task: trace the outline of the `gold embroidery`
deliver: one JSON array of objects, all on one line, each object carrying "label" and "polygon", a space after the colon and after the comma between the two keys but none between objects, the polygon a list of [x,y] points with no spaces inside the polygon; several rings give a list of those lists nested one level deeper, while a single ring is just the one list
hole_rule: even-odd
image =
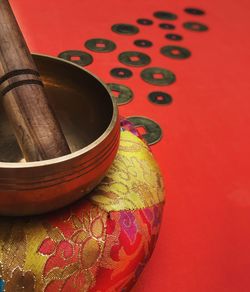
[{"label": "gold embroidery", "polygon": [[155,204],[161,203],[164,199],[163,194],[163,183],[159,168],[152,155],[143,142],[129,132],[122,132],[119,150],[116,158],[107,174],[105,179],[100,184],[93,192],[90,201],[107,211],[133,210],[141,208],[149,207]]},{"label": "gold embroidery", "polygon": [[43,267],[47,259],[48,258],[37,254],[37,250],[46,235],[45,231],[37,220],[33,220],[30,218],[2,218],[0,224],[0,261],[2,264],[2,277],[6,283],[5,292],[21,291],[21,287],[25,287],[24,291],[31,292],[36,290],[39,291],[42,286],[41,280]]},{"label": "gold embroidery", "polygon": [[[63,234],[64,227],[61,232],[57,227],[47,226],[48,234],[51,235],[56,246],[54,250],[50,256],[53,257],[60,266],[58,267],[54,267],[50,270],[45,269],[43,277],[45,284],[43,290],[57,280],[61,281],[61,287],[63,287],[72,276],[72,285],[81,291],[86,291],[95,284],[95,276],[99,261],[102,258],[105,240],[106,228],[107,213],[97,207],[93,206],[86,202],[85,207],[81,209],[80,215],[72,210],[70,215],[63,221],[67,224],[67,234]],[[64,253],[66,249],[60,244],[67,244],[67,248],[72,254],[65,257]],[[70,233],[69,230],[72,226],[72,230]]]}]

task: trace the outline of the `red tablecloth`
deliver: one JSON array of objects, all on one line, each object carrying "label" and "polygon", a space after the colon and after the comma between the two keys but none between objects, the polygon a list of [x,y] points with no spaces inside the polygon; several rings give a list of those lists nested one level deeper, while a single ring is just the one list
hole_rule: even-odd
[{"label": "red tablecloth", "polygon": [[[236,1],[214,0],[201,1],[175,0],[166,1],[142,0],[127,1],[115,0],[100,1],[32,0],[10,0],[13,8],[32,51],[55,56],[66,50],[80,50],[89,52],[94,57],[94,62],[86,68],[100,77],[103,81],[127,85],[134,91],[134,98],[132,102],[119,107],[122,116],[145,116],[157,122],[163,130],[163,139],[152,148],[166,179],[167,199],[160,237],[152,258],[136,286],[134,291],[205,292],[250,292],[250,255],[249,250],[250,230],[249,226],[250,216],[250,174],[249,151],[250,134],[249,93],[249,56],[250,2],[245,0]],[[146,83],[141,79],[140,74],[144,67],[127,67],[119,63],[117,58],[119,53],[130,50],[144,52],[153,59],[148,67],[161,67],[171,70],[176,76],[177,81],[170,86],[156,86]],[[84,47],[85,41],[92,38],[106,38],[115,42],[118,48],[110,53],[97,53],[89,51]],[[179,60],[166,57],[160,54],[160,48],[166,45],[176,45],[189,49],[192,54],[190,58]],[[173,101],[170,105],[157,105],[149,102],[147,95],[153,91],[163,91],[172,95]],[[120,35],[111,31],[111,26],[117,23],[126,23],[136,25],[141,31],[135,35]],[[110,70],[115,67],[125,67],[133,70],[133,77],[125,80],[116,79],[110,75]],[[189,21],[201,22],[209,27],[209,31],[195,32],[183,28],[183,23]],[[152,15],[157,11],[172,12],[179,17],[175,20],[160,20]],[[150,48],[137,48],[133,43],[137,39],[146,39],[154,43]],[[183,12],[186,7],[200,8],[205,11],[205,15],[193,15]],[[176,33],[183,36],[183,40],[177,42],[163,37],[168,33]],[[170,23],[176,26],[176,30],[165,30],[158,27],[159,23]],[[141,25],[136,22],[140,17],[153,20],[153,25]]]}]

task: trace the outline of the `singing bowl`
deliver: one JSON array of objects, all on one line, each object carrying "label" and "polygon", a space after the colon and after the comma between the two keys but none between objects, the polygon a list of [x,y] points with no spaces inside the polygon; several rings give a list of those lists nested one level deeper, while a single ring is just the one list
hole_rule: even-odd
[{"label": "singing bowl", "polygon": [[60,208],[76,200],[90,192],[101,180],[112,163],[118,150],[120,133],[120,129],[117,106],[115,101],[106,87],[100,80],[81,67],[65,60],[47,56],[34,54],[33,57],[41,76],[48,99],[58,119],[71,150],[70,154],[53,159],[36,162],[25,162],[2,106],[0,104],[0,215],[25,215],[38,214]]}]

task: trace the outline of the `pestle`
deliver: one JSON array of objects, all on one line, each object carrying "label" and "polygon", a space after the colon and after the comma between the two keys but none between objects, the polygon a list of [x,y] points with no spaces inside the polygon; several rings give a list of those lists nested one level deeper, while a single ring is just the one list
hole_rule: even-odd
[{"label": "pestle", "polygon": [[14,15],[8,0],[0,0],[0,95],[5,111],[12,126],[17,140],[26,161],[34,161],[50,159],[62,156],[71,153],[61,128],[51,108],[45,95],[42,82],[20,29]]}]

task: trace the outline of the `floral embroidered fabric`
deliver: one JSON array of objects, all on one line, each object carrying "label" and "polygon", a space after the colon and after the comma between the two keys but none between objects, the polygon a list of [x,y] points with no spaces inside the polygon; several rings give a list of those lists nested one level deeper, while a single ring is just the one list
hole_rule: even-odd
[{"label": "floral embroidered fabric", "polygon": [[132,287],[150,257],[155,245],[159,231],[164,198],[161,174],[153,157],[147,146],[136,136],[125,130],[121,132],[121,139],[118,153],[114,162],[102,183],[89,195],[72,205],[52,213],[44,215],[21,218],[2,218],[0,222],[0,291],[24,291],[28,292],[39,291],[53,292],[60,291],[127,291]]}]

